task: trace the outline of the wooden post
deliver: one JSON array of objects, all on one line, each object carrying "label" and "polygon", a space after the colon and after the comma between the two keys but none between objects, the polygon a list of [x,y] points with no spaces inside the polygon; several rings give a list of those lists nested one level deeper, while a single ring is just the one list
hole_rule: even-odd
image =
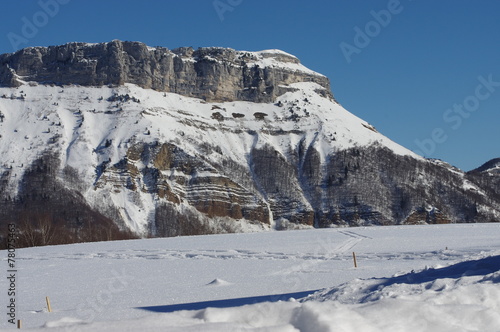
[{"label": "wooden post", "polygon": [[357,266],[356,255],[354,251],[353,254],[354,267],[357,268]]},{"label": "wooden post", "polygon": [[21,320],[18,320],[17,323],[17,328],[20,329],[21,329],[22,325]]},{"label": "wooden post", "polygon": [[50,300],[48,296],[46,296],[46,300],[48,312],[49,312],[53,311],[51,309]]}]

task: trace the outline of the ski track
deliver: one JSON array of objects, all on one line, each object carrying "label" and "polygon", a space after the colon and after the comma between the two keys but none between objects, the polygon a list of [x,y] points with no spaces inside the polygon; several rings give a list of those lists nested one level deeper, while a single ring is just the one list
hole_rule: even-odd
[{"label": "ski track", "polygon": [[361,235],[352,231],[348,231],[347,230],[343,231],[339,231],[339,233],[348,237],[348,239],[342,243],[337,247],[335,251],[339,254],[342,254],[347,252],[353,249],[357,244],[366,239],[371,239],[371,238],[367,236]]},{"label": "ski track", "polygon": [[[301,261],[312,264],[323,261],[344,261],[350,258],[351,250],[362,241],[373,239],[371,237],[359,234],[352,231],[342,231],[338,232],[348,238],[335,247],[331,248],[323,248],[322,252],[306,253],[275,252],[269,251],[260,251],[241,249],[214,250],[200,249],[149,249],[145,250],[137,249],[125,249],[117,251],[104,251],[93,253],[43,254],[17,258],[21,261],[38,260],[74,260],[107,259],[125,260],[130,259],[161,260],[173,260],[190,259],[201,260],[205,259],[222,260],[288,260]],[[356,255],[366,261],[371,260],[375,261],[380,260],[403,260],[436,259],[445,261],[455,259],[464,255],[460,251],[444,249],[435,251],[423,252],[376,253],[360,253]]]}]

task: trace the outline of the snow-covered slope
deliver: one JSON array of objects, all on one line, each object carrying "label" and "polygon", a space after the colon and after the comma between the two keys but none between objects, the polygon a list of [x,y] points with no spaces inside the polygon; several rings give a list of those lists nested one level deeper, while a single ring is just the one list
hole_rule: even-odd
[{"label": "snow-covered slope", "polygon": [[[500,200],[484,183],[443,162],[426,160],[380,134],[373,126],[345,110],[332,96],[327,78],[302,66],[296,57],[278,50],[249,52],[218,48],[168,50],[163,48],[151,48],[139,43],[113,41],[105,44],[76,43],[46,48],[31,48],[0,57],[0,77],[6,85],[10,74],[18,87],[0,87],[0,168],[0,207],[3,220],[27,220],[48,219],[68,230],[68,238],[90,225],[114,223],[141,236],[174,236],[278,228],[371,225],[498,221]],[[58,78],[67,83],[49,84],[48,79]]]},{"label": "snow-covered slope", "polygon": [[[277,99],[274,104],[244,102],[212,103],[171,93],[164,93],[143,89],[131,84],[114,88],[102,87],[98,88],[69,86],[65,87],[35,85],[27,85],[17,88],[0,88],[0,106],[4,119],[0,126],[2,130],[2,142],[14,143],[0,145],[4,170],[9,170],[7,191],[14,197],[18,192],[23,172],[38,158],[49,151],[59,155],[60,169],[73,168],[82,182],[78,184],[86,189],[82,193],[91,204],[98,204],[104,195],[110,195],[110,200],[122,209],[120,213],[129,228],[144,234],[152,220],[147,219],[154,212],[156,196],[140,192],[134,198],[126,188],[116,187],[117,182],[103,181],[107,174],[96,170],[101,166],[118,164],[134,144],[160,144],[171,141],[186,153],[195,156],[201,155],[210,164],[219,164],[228,159],[235,161],[243,168],[248,167],[248,156],[252,150],[268,146],[286,158],[299,142],[318,151],[322,162],[337,151],[356,147],[360,148],[378,144],[389,148],[397,154],[419,157],[375,131],[372,126],[348,112],[338,104],[314,92],[322,87],[314,83],[297,83],[291,85],[296,91],[287,93]],[[184,177],[188,182],[194,177],[214,176],[213,170],[207,170],[205,174],[177,174],[173,171],[167,172],[168,176]],[[151,166],[137,161],[136,165],[140,168]],[[146,179],[142,178],[138,186],[147,186]],[[262,120],[255,117],[258,112],[265,114]],[[204,150],[207,145],[214,149],[208,153]],[[219,175],[231,177],[231,173]],[[172,182],[171,187],[175,189],[176,184]]]},{"label": "snow-covered slope", "polygon": [[[500,270],[500,224],[377,227],[235,234],[107,242],[32,248],[17,250],[16,319],[22,319],[24,329],[39,331],[258,331],[412,331],[438,332],[449,331],[497,331],[500,324]],[[52,313],[46,311],[45,296],[51,299]],[[13,327],[4,318],[0,323],[1,328]],[[352,252],[356,252],[358,267],[353,267]],[[7,303],[7,292],[2,292],[1,303]],[[2,263],[6,264],[6,252],[2,251]]]}]

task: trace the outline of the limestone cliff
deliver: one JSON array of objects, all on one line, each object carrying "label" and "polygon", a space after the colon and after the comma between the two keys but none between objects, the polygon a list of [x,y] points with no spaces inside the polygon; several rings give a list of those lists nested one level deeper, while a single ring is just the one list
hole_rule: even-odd
[{"label": "limestone cliff", "polygon": [[86,86],[119,85],[130,83],[146,88],[166,92],[173,92],[186,96],[200,98],[210,101],[226,101],[243,100],[257,102],[271,102],[278,96],[289,90],[285,85],[298,82],[315,82],[324,87],[326,92],[330,95],[329,79],[302,66],[297,58],[284,52],[273,50],[258,52],[247,52],[224,48],[200,48],[196,50],[186,47],[170,50],[163,47],[151,48],[140,42],[124,42],[116,40],[111,42],[98,44],[71,43],[60,46],[26,48],[12,54],[0,55],[0,86],[19,86],[23,82],[32,81],[45,84],[74,84]]}]

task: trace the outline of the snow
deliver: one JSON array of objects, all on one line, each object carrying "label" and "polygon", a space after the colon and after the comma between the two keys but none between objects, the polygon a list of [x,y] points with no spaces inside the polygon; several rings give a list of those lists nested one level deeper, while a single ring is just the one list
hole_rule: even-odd
[{"label": "snow", "polygon": [[215,279],[206,285],[219,286],[229,285],[230,283],[224,280],[217,278]]},{"label": "snow", "polygon": [[[17,290],[17,317],[23,321],[23,328],[35,331],[241,331],[440,331],[498,331],[500,324],[500,224],[457,224],[441,225],[324,229],[135,240],[20,249],[16,251],[18,269]],[[44,296],[50,296],[53,311],[47,313]],[[13,328],[4,317],[0,324],[3,329]],[[356,252],[358,268],[353,267],[352,252]],[[1,302],[7,303],[7,293],[2,291]],[[2,264],[6,266],[6,252],[2,251]]]},{"label": "snow", "polygon": [[[398,154],[422,158],[375,131],[366,122],[345,110],[342,106],[327,98],[322,97],[314,91],[324,88],[314,82],[303,82],[288,85],[296,91],[286,93],[277,98],[274,103],[256,103],[240,101],[220,103],[210,103],[172,93],[165,93],[141,88],[132,84],[116,87],[51,86],[27,84],[17,88],[0,88],[0,110],[4,116],[0,126],[1,140],[9,143],[0,146],[2,172],[9,170],[8,189],[13,195],[17,192],[19,179],[25,171],[35,160],[48,151],[60,154],[62,168],[73,167],[84,181],[82,193],[88,201],[99,207],[107,202],[103,197],[109,197],[122,208],[120,212],[128,228],[141,235],[146,232],[149,218],[155,207],[157,197],[149,193],[138,192],[136,196],[131,196],[124,190],[117,193],[112,183],[106,183],[96,175],[96,168],[104,162],[116,164],[126,156],[127,150],[137,142],[174,144],[193,156],[201,156],[209,162],[220,165],[222,158],[231,159],[248,169],[248,156],[252,148],[260,148],[267,145],[287,158],[300,141],[317,149],[323,161],[330,155],[345,149],[376,144],[387,147]],[[108,97],[128,95],[141,101],[130,100],[123,102],[109,101]],[[222,113],[224,122],[211,118],[214,112]],[[201,141],[209,147],[220,147],[219,151],[202,149]],[[268,114],[262,121],[254,117],[256,112]],[[168,185],[177,190],[177,194],[182,194],[174,180]],[[232,113],[244,114],[243,118],[233,118]],[[144,164],[139,160],[136,167],[152,166]],[[296,120],[290,119],[293,110]]]},{"label": "snow", "polygon": [[[311,75],[320,76],[325,76],[321,74],[310,69],[299,63],[288,62],[284,62],[272,57],[264,57],[261,55],[266,53],[262,52],[263,53],[256,52],[257,60],[253,62],[249,62],[250,64],[257,65],[260,67],[274,67],[288,70],[293,72],[296,71],[303,72]],[[295,58],[295,57],[284,52],[280,53],[274,53],[280,55],[287,55]],[[268,54],[272,53],[267,53]]]},{"label": "snow", "polygon": [[[267,49],[269,50],[255,51],[257,52],[247,51],[236,51],[238,56],[247,58],[250,57],[254,60],[247,60],[250,65],[262,67],[274,67],[283,69],[294,72],[302,72],[311,75],[324,77],[324,75],[320,73],[314,71],[302,65],[297,57],[291,54],[281,50],[277,49]],[[276,58],[273,56],[282,56],[287,57],[291,59],[291,61]]]},{"label": "snow", "polygon": [[298,58],[291,54],[281,50],[277,49],[267,49],[269,50],[264,50],[255,52],[253,53],[260,54],[271,54],[284,55],[289,57],[294,58],[298,60]]}]

